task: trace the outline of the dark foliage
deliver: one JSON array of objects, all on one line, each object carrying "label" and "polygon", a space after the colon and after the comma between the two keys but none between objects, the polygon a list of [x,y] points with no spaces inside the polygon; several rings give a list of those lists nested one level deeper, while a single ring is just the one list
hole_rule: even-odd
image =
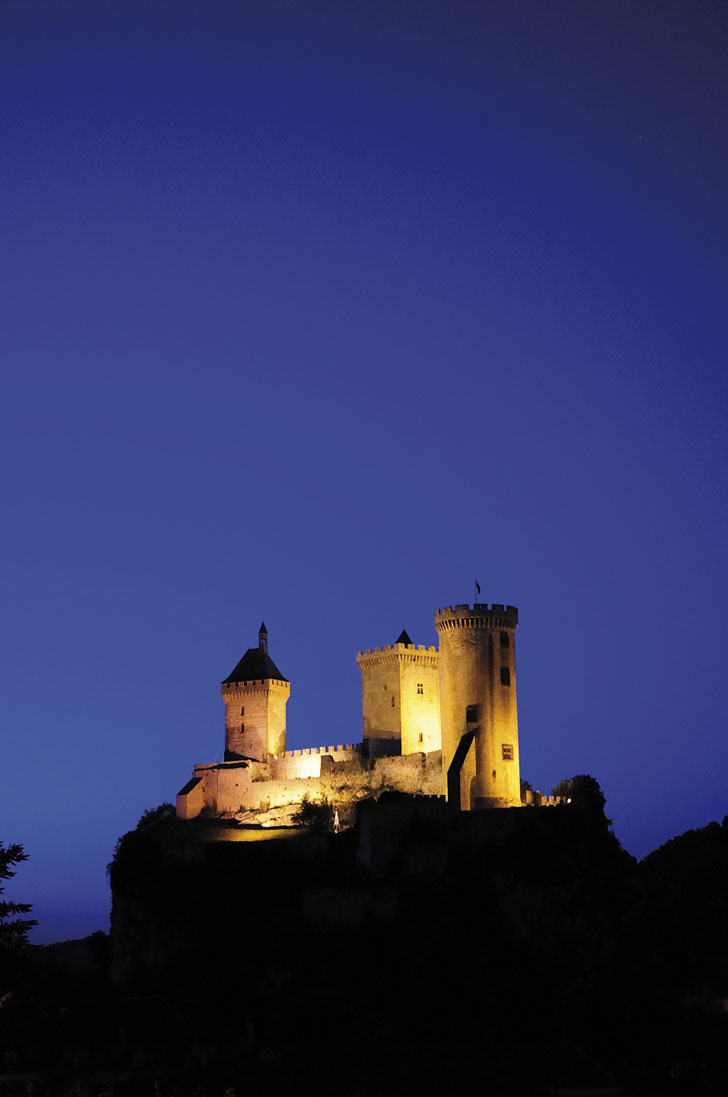
[{"label": "dark foliage", "polygon": [[[27,936],[30,930],[37,924],[37,920],[20,917],[32,911],[32,905],[0,899],[0,949],[17,952],[25,949],[28,945]],[[8,880],[15,875],[14,866],[28,858],[20,844],[5,846],[0,841],[0,880]],[[0,896],[5,892],[4,886],[0,886]]]},{"label": "dark foliage", "polygon": [[520,794],[521,800],[524,804],[526,801],[526,792],[533,792],[533,787],[530,781],[522,777],[520,779]]},{"label": "dark foliage", "polygon": [[300,809],[293,817],[297,825],[310,827],[321,832],[328,832],[333,828],[334,807],[324,797],[320,802],[311,800],[305,795],[300,805]]},{"label": "dark foliage", "polygon": [[174,816],[176,812],[175,806],[169,802],[165,802],[155,808],[146,810],[139,819],[136,828],[138,830],[142,829],[162,819]]},{"label": "dark foliage", "polygon": [[118,839],[115,845],[112,861],[107,866],[107,874],[111,873],[112,868],[121,856],[124,843],[133,833],[143,831],[149,827],[160,822],[165,819],[173,818],[176,813],[175,807],[170,802],[165,802],[155,808],[147,809],[139,819],[134,832],[129,832]]},{"label": "dark foliage", "polygon": [[[315,1091],[322,1097],[351,1093],[426,1097],[462,1089],[459,1079],[484,1077],[490,1094],[607,1091],[621,1082],[625,1093],[722,1092],[728,1068],[728,821],[682,835],[637,865],[608,830],[598,795],[589,806],[452,814],[436,802],[399,796],[361,807],[359,827],[337,836],[313,825],[278,841],[253,828],[245,842],[235,824],[202,819],[187,824],[164,812],[124,836],[110,869],[113,890],[112,955],[121,994],[74,994],[32,1005],[44,1022],[28,1025],[29,1005],[17,1002],[19,1017],[40,1043],[26,1054],[46,1057],[48,1085],[39,1084],[36,1093],[100,1092],[105,1070],[121,1078],[133,1062],[145,1064],[123,1088],[123,1097],[159,1092],[161,1097],[264,1091],[271,1097]],[[106,942],[88,941],[102,962]]]},{"label": "dark foliage", "polygon": [[561,780],[552,790],[553,795],[568,799],[574,807],[587,811],[598,817],[602,818],[607,826],[611,826],[611,820],[607,819],[605,813],[605,806],[606,800],[598,781],[592,776],[584,774]]}]

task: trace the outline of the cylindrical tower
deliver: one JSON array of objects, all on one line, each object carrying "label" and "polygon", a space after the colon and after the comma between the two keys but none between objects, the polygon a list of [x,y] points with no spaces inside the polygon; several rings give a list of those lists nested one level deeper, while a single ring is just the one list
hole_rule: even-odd
[{"label": "cylindrical tower", "polygon": [[462,810],[495,807],[521,806],[515,668],[515,631],[518,625],[518,610],[512,606],[476,604],[442,608],[437,611],[435,621],[440,640],[440,686],[443,778],[444,792],[451,803],[458,799]]}]

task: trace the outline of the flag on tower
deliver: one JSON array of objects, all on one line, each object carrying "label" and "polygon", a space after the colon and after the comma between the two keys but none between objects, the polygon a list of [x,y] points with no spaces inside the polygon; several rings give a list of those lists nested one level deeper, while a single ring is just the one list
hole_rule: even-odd
[{"label": "flag on tower", "polygon": [[479,596],[481,592],[481,588],[479,583],[476,578],[475,583],[476,591]]}]

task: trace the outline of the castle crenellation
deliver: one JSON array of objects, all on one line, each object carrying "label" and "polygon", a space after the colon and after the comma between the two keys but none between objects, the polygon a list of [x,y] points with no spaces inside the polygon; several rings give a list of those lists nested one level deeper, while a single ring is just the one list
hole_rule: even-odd
[{"label": "castle crenellation", "polygon": [[358,749],[354,744],[347,744],[336,746],[322,746],[296,749],[289,751],[285,751],[280,757],[285,758],[289,758],[304,756],[308,756],[315,754],[354,751]]},{"label": "castle crenellation", "polygon": [[435,614],[441,615],[451,613],[508,613],[517,617],[518,611],[516,607],[510,605],[481,603],[474,603],[473,605],[463,604],[452,605],[439,608]]},{"label": "castle crenellation", "polygon": [[475,604],[474,606],[462,605],[441,608],[436,613],[436,628],[451,627],[453,622],[471,623],[468,627],[472,627],[472,622],[487,622],[495,626],[498,621],[503,623],[498,627],[510,627],[517,628],[518,622],[518,611],[516,607],[495,604],[491,606]]},{"label": "castle crenellation", "polygon": [[362,742],[286,750],[286,706],[291,686],[269,655],[267,629],[261,624],[258,647],[248,649],[221,687],[226,712],[224,762],[195,765],[193,777],[177,795],[177,813],[184,819],[203,813],[221,816],[300,805],[304,798],[327,801],[338,808],[391,791],[442,797],[456,810],[521,806],[515,670],[515,636],[519,612],[512,605],[476,603],[438,608],[434,618],[440,646],[415,644],[404,629],[394,643],[357,652],[356,659],[362,674]]},{"label": "castle crenellation", "polygon": [[389,653],[410,653],[437,654],[438,650],[436,646],[417,645],[410,645],[398,643],[396,644],[383,646],[356,652],[358,657]]}]

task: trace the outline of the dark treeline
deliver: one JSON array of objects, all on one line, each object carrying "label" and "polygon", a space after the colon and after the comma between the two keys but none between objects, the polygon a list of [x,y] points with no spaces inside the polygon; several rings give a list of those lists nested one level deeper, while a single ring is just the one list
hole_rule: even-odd
[{"label": "dark treeline", "polygon": [[456,1093],[475,1084],[487,1093],[614,1090],[632,1094],[722,1092],[728,1079],[728,826],[716,824],[672,840],[638,864],[620,848],[601,811],[569,806],[453,816],[431,801],[392,798],[371,806],[351,831],[334,835],[317,825],[287,841],[214,841],[232,835],[222,822],[183,823],[162,811],[120,842],[110,869],[114,898],[111,945],[102,934],[76,946],[53,946],[27,955],[6,972],[8,988],[0,1013],[6,1068],[0,1092],[26,1094],[31,1073],[35,1093],[196,1095],[201,1097],[262,1090],[269,1094],[374,1095]]}]

